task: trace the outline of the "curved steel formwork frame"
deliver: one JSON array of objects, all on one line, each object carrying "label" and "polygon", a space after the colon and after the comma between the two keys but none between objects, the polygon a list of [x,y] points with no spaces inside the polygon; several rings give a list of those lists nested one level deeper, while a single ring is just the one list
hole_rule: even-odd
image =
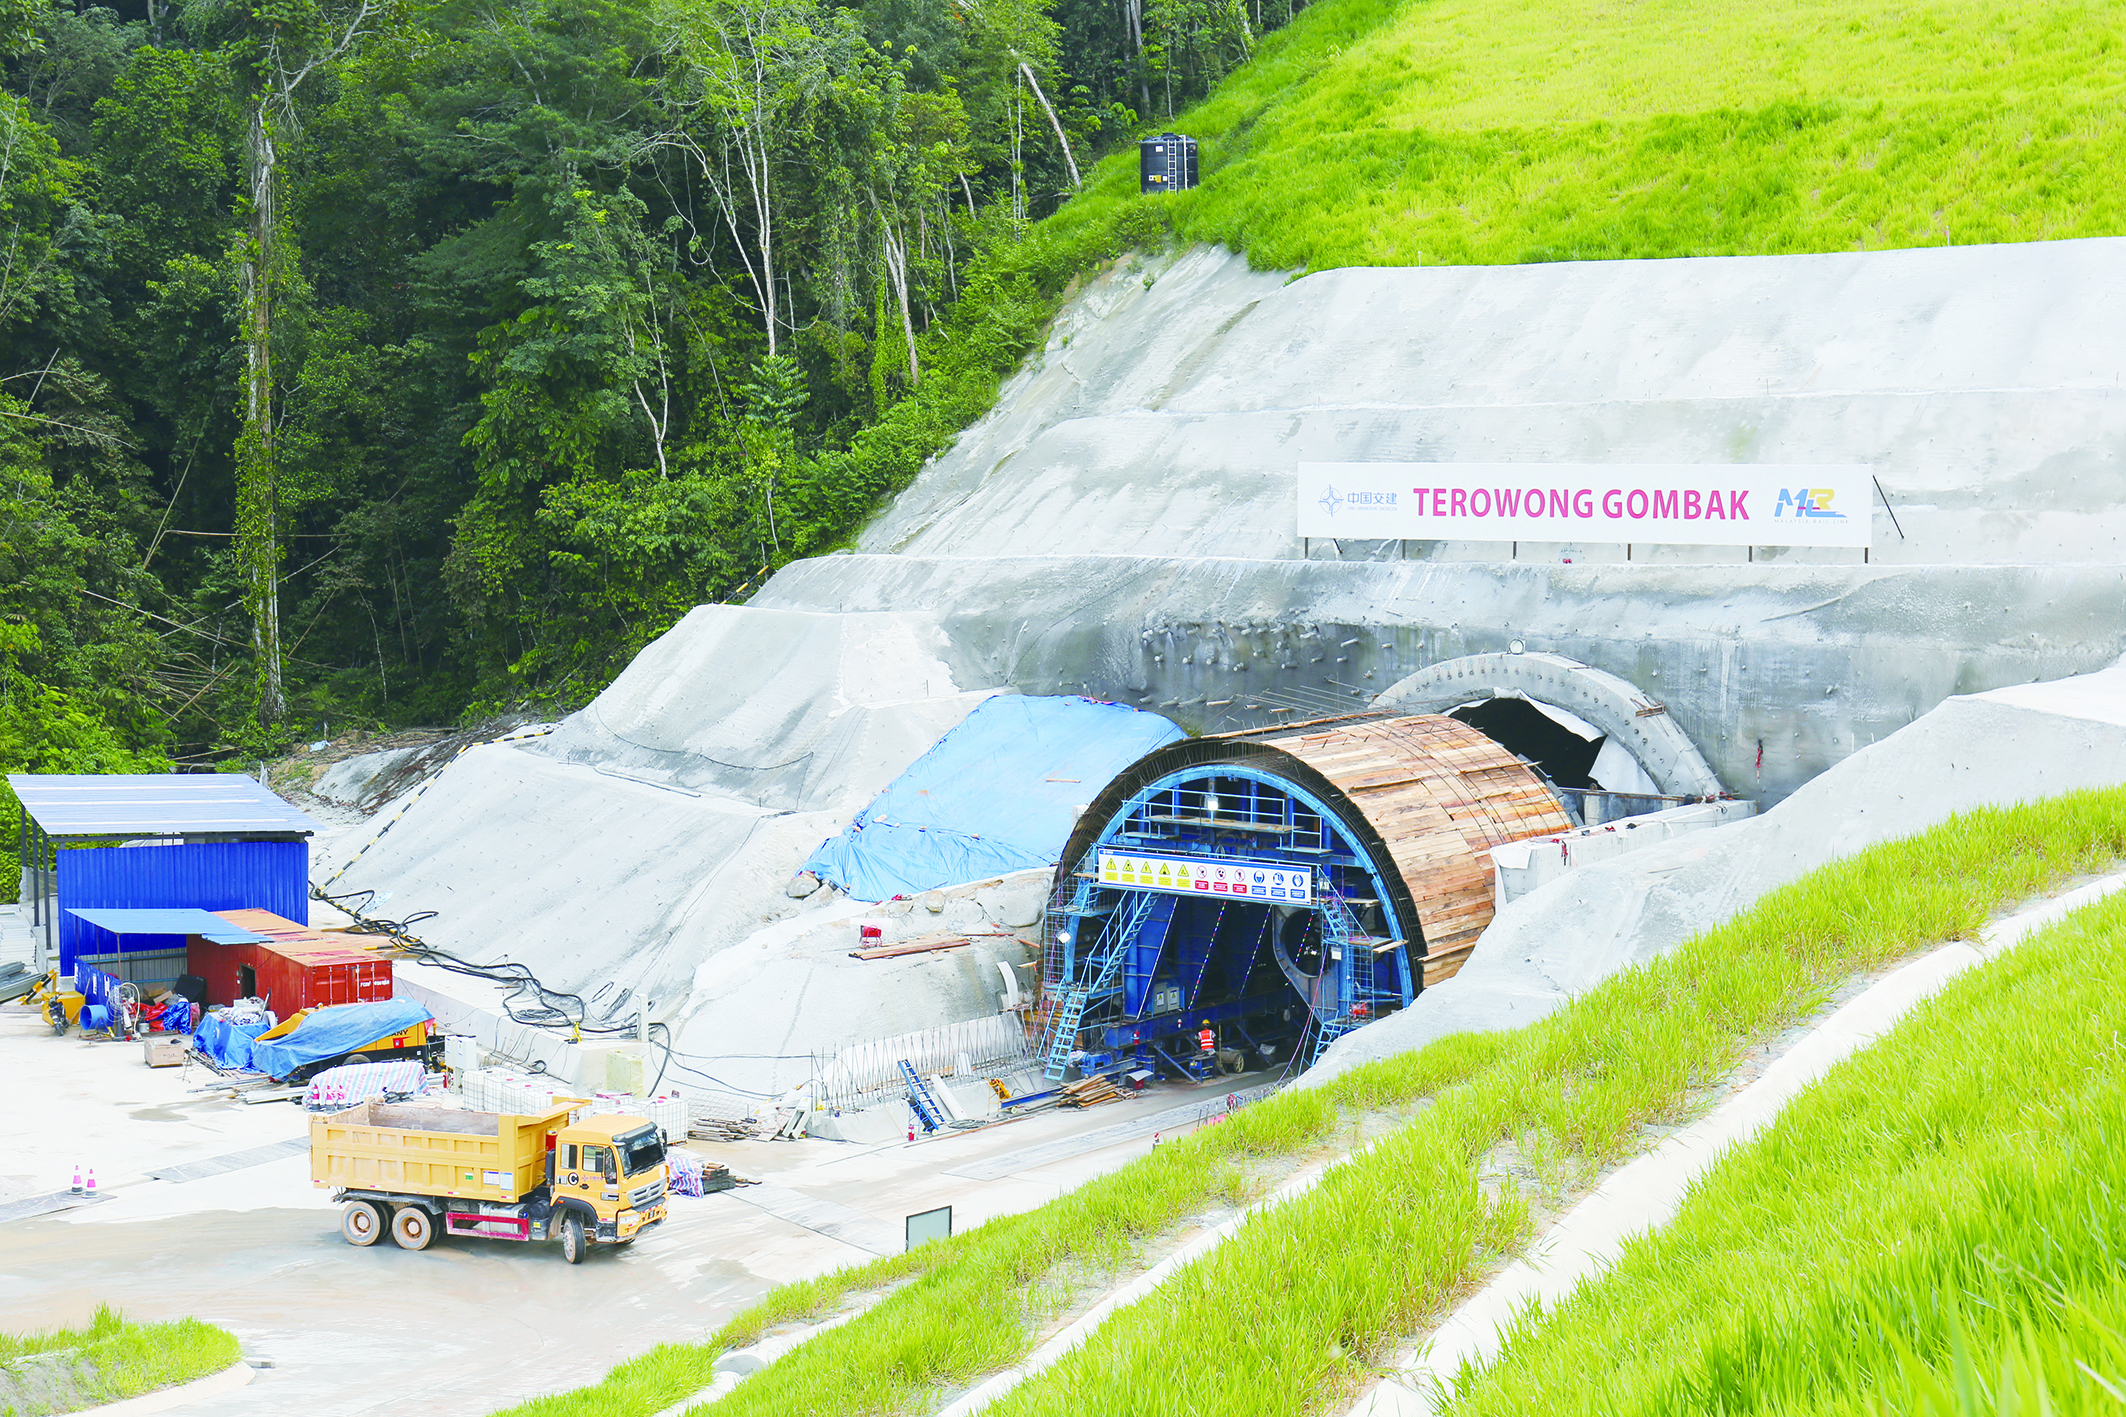
[{"label": "curved steel formwork frame", "polygon": [[1176,1038],[1208,1025],[1263,1051],[1316,1055],[1333,1037],[1410,1003],[1418,991],[1455,971],[1491,914],[1489,849],[1499,843],[1570,828],[1564,809],[1535,770],[1469,726],[1444,716],[1369,716],[1174,744],[1146,756],[1109,784],[1085,812],[1065,849],[1044,928],[1042,1057],[1052,1079],[1081,1054],[1204,1075],[1211,1062]]}]

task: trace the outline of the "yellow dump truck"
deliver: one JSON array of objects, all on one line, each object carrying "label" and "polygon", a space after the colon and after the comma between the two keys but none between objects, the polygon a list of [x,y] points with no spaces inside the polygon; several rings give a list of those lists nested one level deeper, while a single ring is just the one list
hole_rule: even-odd
[{"label": "yellow dump truck", "polygon": [[569,1263],[580,1263],[592,1242],[627,1244],[665,1219],[668,1175],[660,1132],[640,1117],[601,1115],[570,1119],[583,1100],[558,1099],[552,1109],[538,1116],[473,1112],[427,1105],[369,1102],[311,1121],[312,1183],[333,1188],[334,1200],[345,1203],[342,1234],[354,1246],[372,1246],[387,1231],[403,1249],[424,1250],[439,1232],[520,1241],[559,1239]]}]

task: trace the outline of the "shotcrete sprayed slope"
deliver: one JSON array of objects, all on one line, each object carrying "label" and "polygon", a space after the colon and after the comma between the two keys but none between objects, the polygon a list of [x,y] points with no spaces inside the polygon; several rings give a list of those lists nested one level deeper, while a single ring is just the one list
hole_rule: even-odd
[{"label": "shotcrete sprayed slope", "polygon": [[1850,757],[1763,816],[1574,872],[1502,907],[1459,975],[1422,993],[1412,1008],[1338,1041],[1307,1078],[1315,1086],[1362,1062],[1412,1049],[1453,1032],[1520,1026],[1541,1017],[1625,967],[1660,956],[1711,925],[1744,912],[1768,891],[1879,842],[1916,834],[1960,811],[2032,801],[2126,781],[2126,663],[2094,674],[1949,700],[1903,731]]},{"label": "shotcrete sprayed slope", "polygon": [[718,1074],[755,1090],[802,1079],[807,1051],[994,1011],[997,980],[989,949],[863,966],[847,959],[850,905],[788,899],[782,889],[806,854],[989,694],[928,616],[818,615],[706,605],[645,651],[603,695],[544,740],[477,748],[459,758],[334,885],[334,891],[375,889],[378,914],[437,913],[416,928],[425,939],[479,961],[509,958],[529,965],[545,984],[589,995],[594,1019],[629,1014],[631,990],[645,988],[660,1020],[688,1011],[682,1046],[700,1056],[796,1054],[787,1069],[756,1058]]},{"label": "shotcrete sprayed slope", "polygon": [[[1869,464],[1895,513],[1878,513],[1872,561],[1896,564],[2116,562],[2126,546],[2126,390],[2126,239],[1820,256],[1327,271],[1288,283],[1210,249],[1103,277],[1064,311],[1044,354],[1006,388],[995,412],[969,432],[865,532],[860,549],[940,556],[1066,554],[1298,557],[1292,475],[1298,461],[1411,461]],[[1409,543],[1411,556],[1557,561],[1549,543]],[[1632,560],[1742,562],[1741,549],[1637,547]],[[1391,543],[1316,543],[1316,556],[1402,555]],[[1587,545],[1575,559],[1625,560],[1624,548]],[[1791,563],[1801,555],[1767,546],[1755,560]],[[1851,551],[1812,553],[1843,564]]]}]

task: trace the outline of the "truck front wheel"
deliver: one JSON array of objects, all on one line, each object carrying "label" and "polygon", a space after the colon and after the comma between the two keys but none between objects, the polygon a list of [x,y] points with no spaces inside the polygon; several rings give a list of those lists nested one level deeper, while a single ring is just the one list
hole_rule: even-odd
[{"label": "truck front wheel", "polygon": [[581,1216],[571,1213],[564,1218],[561,1229],[561,1237],[564,1257],[570,1264],[580,1264],[585,1256],[588,1244]]},{"label": "truck front wheel", "polygon": [[387,1229],[381,1209],[371,1201],[354,1201],[346,1207],[342,1221],[342,1233],[347,1242],[358,1247],[367,1247],[375,1244]]},{"label": "truck front wheel", "polygon": [[417,1251],[427,1248],[434,1238],[435,1228],[433,1219],[428,1212],[418,1206],[408,1205],[398,1209],[393,1216],[392,1231],[394,1239],[401,1248]]}]

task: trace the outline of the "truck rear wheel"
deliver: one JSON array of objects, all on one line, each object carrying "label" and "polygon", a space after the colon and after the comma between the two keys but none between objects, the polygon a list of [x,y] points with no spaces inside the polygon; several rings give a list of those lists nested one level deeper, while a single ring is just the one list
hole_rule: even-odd
[{"label": "truck rear wheel", "polygon": [[342,1226],[343,1237],[352,1245],[362,1247],[374,1245],[386,1231],[387,1226],[381,1209],[374,1202],[359,1200],[349,1204],[343,1213]]},{"label": "truck rear wheel", "polygon": [[410,1205],[399,1208],[394,1214],[391,1227],[394,1240],[403,1249],[418,1251],[427,1248],[434,1238],[435,1228],[433,1219],[428,1212],[417,1206]]},{"label": "truck rear wheel", "polygon": [[561,1237],[564,1257],[570,1264],[580,1264],[584,1258],[588,1245],[582,1220],[578,1215],[571,1213],[564,1218],[561,1229]]}]

